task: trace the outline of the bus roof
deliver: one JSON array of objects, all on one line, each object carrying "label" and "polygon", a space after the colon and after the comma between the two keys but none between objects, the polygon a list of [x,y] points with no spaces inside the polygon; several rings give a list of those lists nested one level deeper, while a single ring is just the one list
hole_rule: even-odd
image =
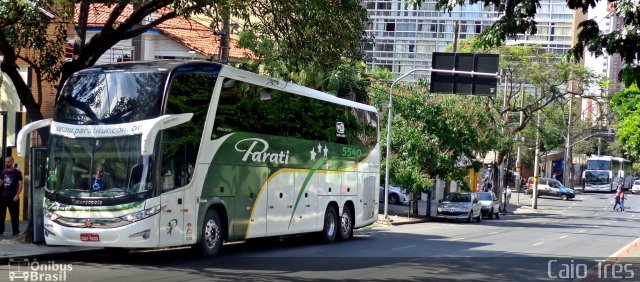
[{"label": "bus roof", "polygon": [[630,162],[630,161],[621,157],[605,156],[595,156],[591,155],[587,160],[598,160],[611,161],[616,160],[614,161]]},{"label": "bus roof", "polygon": [[171,72],[177,69],[183,68],[202,67],[221,67],[220,75],[226,77],[249,82],[266,87],[277,89],[282,89],[300,95],[321,100],[374,112],[378,112],[376,108],[372,106],[341,98],[333,95],[303,86],[250,72],[214,62],[206,61],[165,60],[156,60],[152,61],[146,61],[124,62],[112,64],[98,65],[82,70],[76,73],[89,72],[98,70],[112,72],[122,71],[129,72]]}]

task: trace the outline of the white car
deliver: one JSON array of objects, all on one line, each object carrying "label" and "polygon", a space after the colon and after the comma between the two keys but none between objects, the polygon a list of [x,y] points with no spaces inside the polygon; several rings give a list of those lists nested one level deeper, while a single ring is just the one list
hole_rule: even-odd
[{"label": "white car", "polygon": [[631,193],[636,194],[634,193],[639,193],[640,191],[640,180],[635,180],[633,183],[633,184],[631,188]]},{"label": "white car", "polygon": [[[409,201],[409,195],[405,194],[401,188],[397,186],[395,186],[389,185],[388,203],[391,204],[399,204],[408,203]],[[384,186],[380,186],[380,202],[384,202]]]}]

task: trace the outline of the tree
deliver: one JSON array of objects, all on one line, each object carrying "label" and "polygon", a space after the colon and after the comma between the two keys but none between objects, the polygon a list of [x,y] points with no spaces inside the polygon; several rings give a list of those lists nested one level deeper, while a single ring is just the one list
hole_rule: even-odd
[{"label": "tree", "polygon": [[622,146],[631,157],[636,159],[640,157],[640,132],[638,129],[640,126],[640,89],[634,84],[614,94],[610,101],[610,105],[615,117],[619,122],[616,127],[617,131],[616,136],[616,143]]},{"label": "tree", "polygon": [[[430,188],[430,179],[440,178],[464,183],[463,178],[466,174],[467,162],[471,162],[471,166],[478,168],[480,164],[475,160],[475,156],[484,154],[490,149],[497,135],[490,125],[490,119],[482,106],[482,98],[469,96],[464,97],[437,95],[428,94],[426,83],[420,83],[414,84],[401,84],[395,89],[394,110],[394,116],[392,121],[391,150],[390,163],[390,179],[394,183],[410,189],[414,192],[414,202],[417,202],[417,193]],[[381,108],[388,98],[389,93],[388,84],[374,84],[372,95],[373,102]],[[416,216],[419,208],[414,204],[413,212]]]},{"label": "tree", "polygon": [[[240,43],[255,52],[262,59],[267,71],[276,74],[285,74],[298,72],[305,68],[314,68],[324,71],[334,69],[342,64],[343,60],[349,62],[360,61],[364,55],[363,47],[365,42],[365,25],[368,21],[367,10],[361,5],[361,1],[349,0],[345,1],[335,0],[312,0],[298,1],[264,0],[252,5],[247,5],[246,9],[234,9],[235,15],[244,20],[246,26],[241,34]],[[258,22],[250,19],[257,16]]]},{"label": "tree", "polygon": [[[584,20],[579,25],[580,30],[576,42],[571,52],[577,61],[582,59],[585,49],[597,56],[619,54],[624,62],[624,66],[621,72],[623,80],[628,86],[632,83],[640,84],[640,67],[636,63],[637,58],[640,57],[640,35],[638,31],[640,27],[640,12],[635,1],[608,1],[610,11],[608,15],[622,17],[621,27],[610,32],[601,31],[599,24],[595,19]],[[540,6],[540,0],[524,0],[520,1],[508,0],[437,0],[436,8],[451,12],[456,6],[461,5],[481,3],[485,6],[492,5],[499,8],[501,15],[490,27],[482,32],[475,46],[492,47],[501,45],[505,40],[518,34],[529,34],[533,35],[537,32],[535,16]],[[605,0],[567,0],[567,7],[585,14],[591,9],[595,8],[596,4]],[[411,0],[406,3],[407,6],[424,4],[425,0]]]},{"label": "tree", "polygon": [[[18,60],[25,62],[34,70],[36,81],[36,86],[38,97],[38,101],[42,102],[42,81],[56,81],[55,70],[61,67],[64,48],[62,48],[67,37],[65,21],[69,12],[59,1],[47,0],[49,1],[40,1],[36,4],[25,1],[3,1],[0,5],[0,51],[3,55],[3,60],[0,66],[0,70],[8,76],[15,86],[19,99],[25,107],[31,120],[38,120],[43,118],[41,111],[40,104],[36,101],[30,89],[18,71]],[[39,130],[40,135],[44,140],[48,139],[48,132],[44,130]]]},{"label": "tree", "polygon": [[[495,148],[497,150],[496,167],[503,162],[515,143],[514,136],[520,135],[524,129],[528,127],[536,113],[571,95],[584,96],[585,89],[598,86],[601,78],[590,72],[583,67],[561,58],[556,54],[546,52],[535,46],[502,46],[490,48],[478,47],[478,38],[471,39],[459,41],[458,50],[470,52],[496,53],[501,55],[500,66],[503,76],[502,80],[506,87],[495,97],[489,97],[485,104],[485,110],[491,113],[493,127],[501,133]],[[524,118],[521,123],[517,118],[521,112]],[[569,105],[564,100],[560,105]]]}]

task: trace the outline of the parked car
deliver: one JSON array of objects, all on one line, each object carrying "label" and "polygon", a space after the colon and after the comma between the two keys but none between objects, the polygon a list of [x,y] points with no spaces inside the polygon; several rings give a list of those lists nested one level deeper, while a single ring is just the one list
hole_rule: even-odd
[{"label": "parked car", "polygon": [[498,199],[493,192],[481,192],[477,193],[481,207],[482,216],[486,216],[490,219],[496,218],[497,220],[499,217],[500,207],[500,203]]},{"label": "parked car", "polygon": [[640,192],[640,180],[635,180],[633,183],[633,184],[631,188],[631,193],[634,194]]},{"label": "parked car", "polygon": [[[405,194],[404,189],[394,185],[389,185],[388,203],[391,204],[399,204],[408,203],[409,201],[409,193]],[[383,202],[384,200],[385,195],[384,186],[380,186],[380,202]]]},{"label": "parked car", "polygon": [[455,192],[446,195],[443,200],[441,200],[437,208],[436,218],[457,220],[458,219],[464,219],[468,222],[472,222],[475,217],[478,223],[482,221],[482,212],[481,210],[482,206],[479,201],[478,195],[475,193],[463,193]]},{"label": "parked car", "polygon": [[[546,178],[539,178],[538,189],[538,196],[550,196],[559,197],[563,200],[575,198],[575,194],[574,190],[566,187],[562,185],[562,183],[554,179]],[[527,185],[528,187],[527,194],[533,195],[533,177],[530,177]]]}]

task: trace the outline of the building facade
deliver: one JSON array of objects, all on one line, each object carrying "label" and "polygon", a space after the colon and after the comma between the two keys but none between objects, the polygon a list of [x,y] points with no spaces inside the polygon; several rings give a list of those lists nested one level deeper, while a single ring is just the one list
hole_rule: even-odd
[{"label": "building facade", "polygon": [[[431,67],[431,57],[433,52],[443,52],[454,43],[454,24],[458,22],[458,39],[467,39],[478,35],[495,22],[501,15],[500,7],[491,6],[484,6],[480,3],[457,7],[450,13],[436,10],[436,1],[430,0],[424,1],[422,5],[405,7],[407,1],[401,0],[366,0],[362,2],[368,11],[370,22],[367,27],[367,34],[373,38],[373,43],[367,49],[367,53],[370,58],[369,66],[373,69],[377,67],[387,69],[397,76],[405,73],[413,69]],[[535,44],[546,50],[560,54],[568,53],[571,47],[573,34],[572,24],[574,12],[568,8],[566,2],[562,0],[542,0],[536,16],[537,26],[537,34],[533,35],[523,34],[510,39],[510,41],[525,44]]]}]

